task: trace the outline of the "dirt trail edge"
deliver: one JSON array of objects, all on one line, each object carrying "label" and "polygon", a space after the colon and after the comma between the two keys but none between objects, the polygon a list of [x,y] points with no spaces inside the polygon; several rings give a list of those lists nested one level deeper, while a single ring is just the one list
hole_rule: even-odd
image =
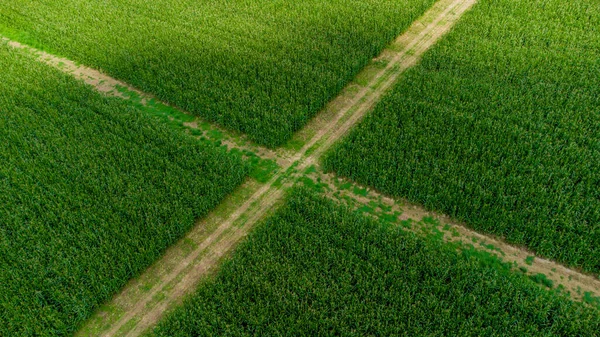
[{"label": "dirt trail edge", "polygon": [[[223,257],[227,256],[257,222],[269,215],[284,199],[286,189],[294,185],[314,165],[318,165],[321,155],[362,119],[397,80],[405,70],[415,65],[426,51],[451,29],[461,16],[475,4],[476,0],[440,0],[420,18],[376,59],[335,99],[303,129],[296,134],[290,144],[298,144],[273,151],[253,144],[240,135],[222,130],[199,119],[181,117],[174,113],[169,118],[181,118],[183,126],[201,130],[208,139],[215,138],[231,149],[248,150],[263,158],[276,160],[281,168],[264,184],[251,180],[239,188],[198,224],[180,241],[168,249],[164,255],[136,279],[132,280],[111,301],[100,308],[78,331],[77,336],[139,336],[148,330],[169,310],[179,304],[184,297],[195,289],[198,283],[215,270]],[[41,61],[73,75],[109,95],[138,101],[143,105],[169,106],[141,92],[96,70],[80,66],[70,61],[42,52],[21,44],[4,39],[13,47],[31,52]],[[563,272],[568,269],[552,262],[536,259],[529,270],[547,274],[558,269],[562,276],[569,274],[572,283],[569,289],[599,290],[595,294],[600,294],[600,280],[572,271]],[[505,256],[527,257],[528,252],[474,232],[459,224],[453,226],[452,234],[457,232],[463,237],[459,240],[472,240],[477,237],[481,246],[487,249],[486,242],[500,248]],[[418,221],[428,214],[416,205],[406,209],[406,204],[372,193],[379,200],[385,200],[386,207],[398,211],[397,220],[414,219]],[[355,196],[353,200],[366,204],[373,203],[373,199]],[[339,178],[317,172],[318,180]],[[455,235],[445,235],[449,241],[457,240]]]}]

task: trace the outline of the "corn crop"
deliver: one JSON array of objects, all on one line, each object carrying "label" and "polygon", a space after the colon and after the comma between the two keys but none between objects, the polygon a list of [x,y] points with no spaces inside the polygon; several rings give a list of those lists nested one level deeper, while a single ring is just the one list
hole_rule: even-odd
[{"label": "corn crop", "polygon": [[71,78],[0,43],[0,336],[67,336],[102,303],[110,298],[129,280],[147,267],[192,226],[197,218],[204,215],[245,179],[247,168],[240,158],[228,155],[223,149],[201,144],[189,136],[178,133],[117,98],[107,98]]}]

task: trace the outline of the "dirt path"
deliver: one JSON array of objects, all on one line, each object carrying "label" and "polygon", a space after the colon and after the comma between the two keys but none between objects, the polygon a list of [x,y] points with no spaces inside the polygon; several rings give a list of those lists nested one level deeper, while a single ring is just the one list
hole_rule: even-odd
[{"label": "dirt path", "polygon": [[[188,294],[194,290],[199,282],[216,269],[223,258],[228,255],[256,223],[268,215],[284,199],[285,191],[303,177],[306,169],[318,163],[322,154],[359,122],[397,80],[405,70],[415,65],[426,51],[440,39],[476,1],[472,0],[440,0],[376,59],[334,100],[302,130],[296,134],[290,144],[301,144],[294,149],[288,146],[274,151],[256,146],[242,137],[210,125],[200,127],[204,122],[197,120],[183,122],[188,127],[206,129],[207,138],[215,132],[221,135],[217,138],[231,148],[250,151],[264,158],[277,160],[281,169],[265,184],[249,181],[230,196],[216,209],[192,229],[184,238],[167,250],[164,256],[138,278],[129,282],[127,286],[108,303],[98,310],[82,327],[77,336],[138,336],[150,328],[169,310],[174,307]],[[43,53],[17,43],[9,42],[13,47],[34,52],[39,60],[71,74],[109,95],[130,99],[141,97],[141,104],[158,104],[154,98],[95,70],[79,66],[67,60]],[[454,226],[447,240],[457,240],[453,233],[459,232],[460,240],[472,240],[476,236],[480,242],[491,243],[503,251],[505,256],[521,259],[530,253],[476,233],[463,226],[445,220],[444,224]],[[563,276],[568,275],[565,267],[535,258],[529,272],[551,272]],[[402,207],[388,197],[386,206],[403,213],[397,220],[422,218],[426,214],[422,209]],[[570,279],[577,281],[581,289],[600,289],[600,281],[574,272]],[[364,204],[374,202],[366,197],[354,198]],[[582,287],[587,282],[590,287]],[[373,194],[377,198],[384,197]]]},{"label": "dirt path", "polygon": [[[600,295],[600,280],[596,278],[568,268],[556,262],[537,257],[531,251],[513,246],[499,239],[487,235],[483,235],[470,229],[463,223],[458,222],[444,215],[428,211],[421,206],[402,200],[394,199],[369,188],[362,186],[331,174],[323,174],[321,170],[317,170],[309,175],[315,184],[319,184],[329,198],[355,209],[362,208],[365,213],[376,217],[384,218],[390,222],[400,225],[408,220],[412,223],[410,227],[402,226],[406,229],[422,235],[442,234],[445,241],[462,243],[465,247],[472,247],[499,257],[503,261],[511,264],[513,270],[533,277],[541,273],[553,283],[553,288],[563,287],[570,295],[572,299],[582,300],[586,292],[596,297]],[[435,219],[438,223],[433,223],[423,220],[427,218]]]},{"label": "dirt path", "polygon": [[134,101],[145,106],[149,106],[156,110],[162,110],[171,121],[178,120],[187,128],[202,131],[202,136],[215,141],[219,141],[230,149],[235,148],[242,151],[249,151],[265,159],[282,160],[273,150],[258,145],[252,142],[244,135],[226,130],[205,121],[157,99],[152,95],[141,91],[121,81],[109,76],[98,70],[77,64],[71,60],[50,54],[0,36],[0,41],[5,41],[11,47],[25,51],[35,56],[38,60],[63,72],[67,73],[93,87],[98,91],[106,95]]},{"label": "dirt path", "polygon": [[[311,123],[306,129],[312,136],[306,140],[300,150],[290,155],[289,151],[281,149],[280,156],[288,158],[280,173],[275,175],[268,183],[260,187],[243,203],[185,258],[180,261],[177,267],[158,282],[156,286],[123,315],[102,335],[107,336],[121,335],[130,336],[137,336],[156,323],[168,308],[180,298],[190,292],[202,277],[247,234],[250,228],[278,203],[282,201],[285,189],[295,183],[297,176],[294,172],[300,172],[317,162],[321,155],[363,117],[391,86],[405,70],[416,64],[420,57],[451,28],[464,12],[474,4],[474,0],[441,0],[392,45],[399,50],[393,53],[385,52],[391,56],[385,67],[372,75],[365,85],[351,84],[352,89],[360,85],[358,92],[344,91],[342,100],[343,104],[336,103],[333,113],[319,123]],[[157,293],[170,285],[170,289],[166,295],[168,299],[153,306],[148,305],[156,297]],[[134,321],[133,327],[127,330],[127,323]],[[181,281],[172,284],[179,276]]]}]

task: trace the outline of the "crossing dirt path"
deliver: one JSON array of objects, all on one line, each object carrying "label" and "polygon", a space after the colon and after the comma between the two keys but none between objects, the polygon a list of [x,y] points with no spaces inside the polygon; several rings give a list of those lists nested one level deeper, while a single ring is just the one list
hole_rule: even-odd
[{"label": "crossing dirt path", "polygon": [[[299,151],[291,152],[285,149],[279,150],[279,156],[287,159],[284,167],[265,184],[258,187],[254,193],[237,208],[231,210],[231,214],[187,256],[170,272],[164,274],[160,281],[106,330],[100,332],[104,336],[124,335],[129,336],[138,336],[153,325],[163,315],[167,308],[193,289],[201,278],[246,235],[253,225],[265,216],[285,195],[284,190],[296,182],[297,174],[319,161],[320,156],[358,122],[393,84],[404,71],[417,63],[421,56],[445,34],[461,16],[468,9],[474,4],[475,0],[442,0],[435,5],[421,18],[414,23],[378,60],[379,64],[386,62],[386,66],[373,73],[365,84],[361,85],[354,83],[327,107],[329,112],[308,125],[303,134],[310,134]],[[167,288],[163,301],[153,304],[158,293]]]},{"label": "crossing dirt path", "polygon": [[[260,157],[275,160],[280,167],[265,184],[250,180],[231,195],[216,209],[198,223],[184,238],[174,245],[140,277],[132,281],[108,303],[98,310],[82,327],[77,336],[139,336],[150,328],[170,309],[176,305],[204,279],[218,268],[219,262],[230,253],[256,223],[270,214],[284,199],[286,190],[298,182],[301,177],[310,177],[329,182],[330,190],[337,190],[336,176],[322,174],[318,167],[320,156],[362,119],[406,70],[418,63],[423,54],[451,29],[461,16],[475,4],[476,0],[440,0],[384,51],[316,117],[302,130],[296,134],[290,144],[300,144],[272,150],[255,145],[244,137],[205,123],[199,119],[191,120],[182,117],[182,125],[192,129],[201,129],[206,138],[218,133],[217,139],[230,148],[254,153]],[[499,240],[479,234],[442,216],[429,213],[419,207],[369,191],[369,196],[351,195],[342,191],[359,206],[378,201],[394,212],[397,221],[413,219],[417,225],[426,215],[439,218],[445,240],[467,243],[478,242],[478,248],[489,250],[507,261],[522,265],[527,258],[528,274],[544,273],[557,284],[564,284],[569,291],[600,295],[600,280],[577,272],[550,261],[529,258],[532,254],[523,249],[508,245]],[[165,106],[153,97],[99,72],[9,40],[11,46],[31,52],[41,61],[71,74],[108,95],[129,99],[138,99],[140,103]],[[180,118],[176,114],[168,118]],[[313,173],[305,173],[314,167]]]}]

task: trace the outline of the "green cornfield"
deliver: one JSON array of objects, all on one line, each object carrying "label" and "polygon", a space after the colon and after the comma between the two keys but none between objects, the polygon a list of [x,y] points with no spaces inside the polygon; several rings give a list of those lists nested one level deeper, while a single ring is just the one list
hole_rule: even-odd
[{"label": "green cornfield", "polygon": [[471,228],[499,236],[514,244],[526,246],[537,254],[600,275],[600,87],[598,80],[600,76],[600,2],[584,0],[565,1],[557,0],[516,1],[506,0],[481,0],[458,24],[452,32],[426,55],[420,65],[410,70],[392,91],[360,125],[328,155],[324,162],[328,169],[397,197],[403,197],[466,222]]},{"label": "green cornfield", "polygon": [[70,77],[46,66],[0,42],[0,336],[58,336],[71,335],[80,323],[127,282],[146,268],[195,223],[196,219],[204,215],[245,179],[248,168],[239,157],[227,154],[222,148],[203,144],[188,136],[173,130],[119,99],[105,97]]},{"label": "green cornfield", "polygon": [[[0,0],[0,336],[136,335],[162,337],[227,336],[600,336],[600,0],[227,0]],[[97,72],[72,71],[71,63],[88,66],[137,89],[84,83],[98,80]],[[316,116],[331,101],[324,116]]]},{"label": "green cornfield", "polygon": [[435,0],[335,0],[273,1],[243,0],[226,1],[170,0],[119,0],[97,1],[69,0],[58,1],[16,0],[0,0],[0,34],[63,56],[104,71],[185,110],[232,129],[248,134],[250,138],[261,144],[274,147],[285,142],[343,88],[388,43],[433,4]]},{"label": "green cornfield", "polygon": [[215,279],[205,281],[193,296],[158,325],[152,335],[170,337],[197,336],[490,336],[594,336],[600,329],[600,316],[598,310],[574,302],[563,296],[543,290],[526,277],[514,273],[507,267],[476,255],[458,252],[456,248],[438,239],[419,237],[395,226],[377,222],[359,213],[350,211],[306,190],[293,192],[287,204],[272,217],[258,226],[222,267]]}]

